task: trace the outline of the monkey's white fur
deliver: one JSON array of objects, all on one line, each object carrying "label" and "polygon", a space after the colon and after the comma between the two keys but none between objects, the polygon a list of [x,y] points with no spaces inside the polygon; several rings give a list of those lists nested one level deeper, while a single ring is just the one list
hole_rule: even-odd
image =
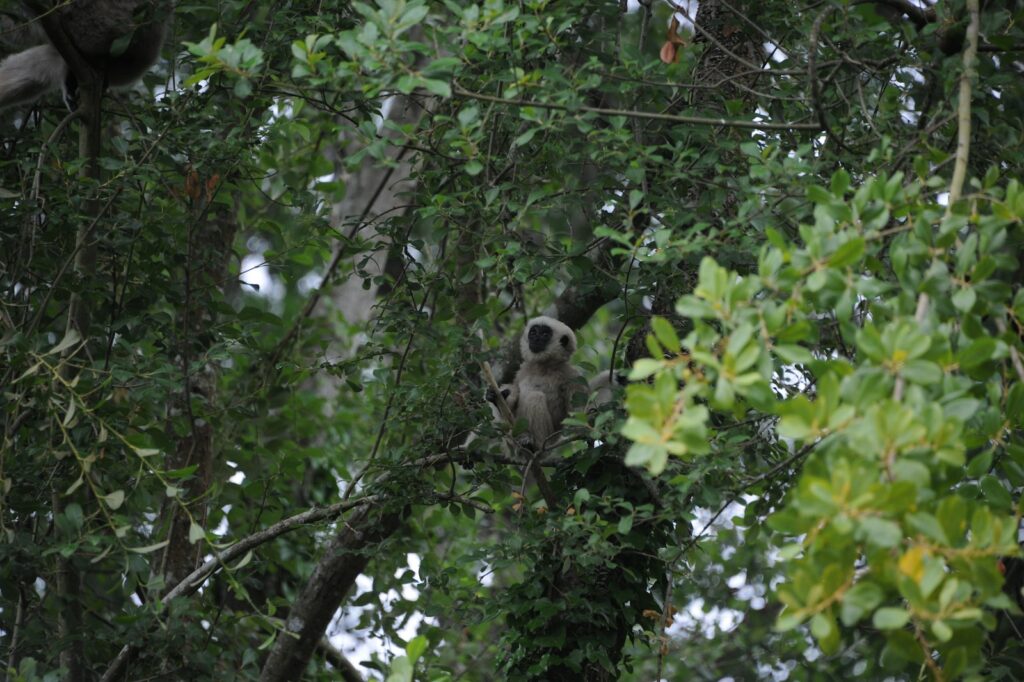
[{"label": "monkey's white fur", "polygon": [[594,407],[603,405],[612,401],[616,395],[626,383],[623,376],[617,373],[612,374],[607,370],[603,370],[589,381],[588,386],[591,396],[589,406]]},{"label": "monkey's white fur", "polygon": [[[73,0],[61,4],[54,10],[65,33],[84,61],[103,74],[106,86],[126,86],[138,79],[157,59],[163,42],[170,13],[171,0],[159,0],[148,2],[141,0]],[[0,63],[0,109],[34,100],[47,92],[68,84],[71,74],[68,66],[55,47],[48,43],[33,47],[8,57]],[[131,36],[126,46],[118,44],[118,54],[111,53],[116,43],[125,36]]]},{"label": "monkey's white fur", "polygon": [[579,372],[569,362],[577,346],[575,335],[568,326],[550,317],[541,316],[529,320],[520,341],[520,348],[523,361],[510,388],[510,392],[506,400],[515,417],[526,421],[531,443],[538,449],[552,444],[548,440],[560,427],[563,420],[568,416],[575,392],[580,391]]}]

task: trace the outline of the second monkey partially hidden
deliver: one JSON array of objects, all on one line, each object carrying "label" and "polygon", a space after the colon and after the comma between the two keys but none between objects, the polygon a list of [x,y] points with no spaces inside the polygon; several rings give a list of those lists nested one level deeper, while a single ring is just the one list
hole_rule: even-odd
[{"label": "second monkey partially hidden", "polygon": [[582,388],[578,371],[569,362],[577,346],[575,335],[568,326],[550,317],[541,316],[529,320],[520,341],[520,348],[523,361],[511,385],[503,388],[502,393],[515,419],[523,419],[527,424],[530,441],[535,448],[540,449],[551,445],[548,439],[556,432],[570,412],[574,394]]},{"label": "second monkey partially hidden", "polygon": [[[128,85],[140,77],[158,58],[172,10],[172,0],[71,0],[55,4],[53,10],[67,38],[83,60],[102,75],[105,85],[114,86]],[[10,56],[0,62],[0,109],[13,105],[32,101],[50,90],[63,86],[70,109],[76,86],[73,75],[57,48],[47,42]]]}]

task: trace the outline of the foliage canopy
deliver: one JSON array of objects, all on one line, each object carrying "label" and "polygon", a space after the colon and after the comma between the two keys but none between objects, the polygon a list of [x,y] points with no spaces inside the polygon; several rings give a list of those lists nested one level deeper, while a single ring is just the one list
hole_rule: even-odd
[{"label": "foliage canopy", "polygon": [[[706,0],[699,3],[523,0],[251,3],[179,4],[163,59],[136,89],[106,94],[100,111],[69,117],[53,99],[3,114],[0,168],[0,662],[10,680],[383,678],[389,680],[1021,679],[1020,491],[1024,484],[1024,297],[1019,276],[1024,230],[1023,4],[1015,0],[782,3]],[[559,504],[549,505],[524,478],[484,397],[488,372],[507,382],[517,368],[516,339],[526,319],[544,311],[578,330],[580,369],[614,384],[609,402],[593,398],[564,424],[564,439],[539,457]]]}]

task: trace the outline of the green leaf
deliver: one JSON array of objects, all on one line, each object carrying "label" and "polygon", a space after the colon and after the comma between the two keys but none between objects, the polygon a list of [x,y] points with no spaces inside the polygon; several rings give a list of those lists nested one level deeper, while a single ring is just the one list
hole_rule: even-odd
[{"label": "green leaf", "polygon": [[969,286],[965,286],[952,295],[952,300],[954,307],[963,312],[969,312],[974,306],[977,297],[974,288]]},{"label": "green leaf", "polygon": [[115,510],[122,506],[125,496],[124,491],[119,489],[112,492],[106,495],[102,498],[111,510]]},{"label": "green leaf", "polygon": [[432,94],[446,98],[450,98],[452,95],[451,85],[446,81],[424,78],[421,82],[424,88]]},{"label": "green leaf", "polygon": [[69,348],[79,342],[82,338],[78,331],[73,328],[69,328],[65,335],[59,343],[48,351],[47,351],[46,355],[58,354]]},{"label": "green leaf", "polygon": [[872,612],[883,600],[884,594],[881,588],[874,582],[862,580],[845,592],[842,598],[840,616],[843,624],[849,627],[861,620],[866,614]]},{"label": "green leaf", "polygon": [[1013,502],[1009,493],[997,477],[991,475],[986,475],[981,480],[979,484],[982,491],[985,496],[992,505],[1003,510],[1009,510],[1013,507]]},{"label": "green leaf", "polygon": [[811,619],[810,628],[812,634],[818,642],[824,653],[829,654],[836,652],[839,641],[839,634],[837,625],[834,618],[830,614],[822,613],[818,613]]},{"label": "green leaf", "polygon": [[129,547],[128,550],[139,554],[147,554],[161,549],[169,544],[169,540],[166,540],[153,544],[140,547]]},{"label": "green leaf", "polygon": [[528,144],[539,130],[539,128],[530,128],[523,133],[516,137],[512,144],[513,147],[519,147]]},{"label": "green leaf", "polygon": [[231,569],[232,571],[240,569],[244,567],[250,563],[254,555],[253,551],[249,549],[246,553]]},{"label": "green leaf", "polygon": [[865,240],[860,237],[856,237],[842,244],[830,257],[829,262],[830,266],[838,268],[846,267],[857,262],[862,258],[865,248]]},{"label": "green leaf", "polygon": [[812,185],[807,188],[807,196],[809,200],[817,204],[830,204],[834,199],[832,193],[818,185]]},{"label": "green leaf", "polygon": [[987,362],[993,357],[996,349],[996,341],[990,337],[981,337],[973,341],[965,348],[960,351],[957,355],[960,366],[966,370],[968,370],[978,367]]},{"label": "green leaf", "polygon": [[840,168],[832,174],[830,189],[833,195],[837,198],[842,199],[849,188],[850,184],[850,175],[845,169]]},{"label": "green leaf", "polygon": [[926,536],[942,545],[949,545],[949,540],[942,525],[936,517],[926,512],[915,512],[907,515],[906,519],[909,525]]},{"label": "green leaf", "polygon": [[412,682],[414,669],[412,661],[406,656],[397,656],[391,662],[390,673],[386,679],[386,682]]},{"label": "green leaf", "polygon": [[410,660],[414,662],[420,658],[427,650],[429,641],[424,635],[419,635],[411,640],[407,645],[405,649],[406,653]]},{"label": "green leaf", "polygon": [[64,491],[64,495],[66,496],[70,495],[78,489],[84,482],[84,478],[81,473],[72,484]]},{"label": "green leaf", "polygon": [[908,380],[914,383],[925,386],[935,384],[941,381],[944,375],[941,368],[936,364],[926,360],[918,359],[906,363],[901,370],[901,374]]},{"label": "green leaf", "polygon": [[775,630],[779,632],[785,632],[796,628],[804,620],[798,614],[787,612],[783,612],[778,618],[775,624]]},{"label": "green leaf", "polygon": [[673,327],[665,318],[658,316],[651,317],[651,328],[661,345],[669,351],[673,353],[679,353],[681,349],[680,341]]},{"label": "green leaf", "polygon": [[637,381],[645,379],[659,371],[664,367],[665,362],[648,358],[641,358],[636,360],[632,368],[628,377],[630,381]]},{"label": "green leaf", "polygon": [[953,637],[953,629],[944,621],[939,620],[932,622],[931,627],[932,632],[940,642],[947,642]]},{"label": "green leaf", "polygon": [[693,319],[709,319],[717,317],[717,313],[712,305],[706,301],[693,296],[684,296],[676,303],[675,310],[678,315]]},{"label": "green leaf", "polygon": [[67,505],[63,513],[64,517],[68,519],[74,529],[82,529],[85,520],[82,506],[76,503],[72,503]]},{"label": "green leaf", "polygon": [[875,517],[867,517],[861,520],[860,525],[864,539],[870,544],[886,548],[895,547],[904,537],[899,525],[891,521]]},{"label": "green leaf", "polygon": [[791,364],[808,364],[814,361],[813,355],[806,349],[801,346],[793,344],[780,344],[773,347],[774,353],[784,362]]},{"label": "green leaf", "polygon": [[873,618],[873,626],[881,630],[892,630],[901,628],[909,622],[910,618],[910,613],[903,608],[891,607],[883,607],[875,611]]}]

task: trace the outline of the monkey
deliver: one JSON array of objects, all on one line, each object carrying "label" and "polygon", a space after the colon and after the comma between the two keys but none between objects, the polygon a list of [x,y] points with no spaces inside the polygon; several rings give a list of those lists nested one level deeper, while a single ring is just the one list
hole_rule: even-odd
[{"label": "monkey", "polygon": [[[72,0],[63,2],[54,11],[66,36],[84,61],[102,75],[105,86],[126,86],[140,78],[157,60],[166,34],[171,12],[171,0]],[[73,109],[75,91],[77,87],[74,75],[54,45],[47,42],[9,56],[0,63],[0,109],[33,101],[47,92],[63,86],[68,109]],[[34,19],[38,19],[38,13],[29,9]]]},{"label": "monkey", "polygon": [[525,419],[529,441],[538,451],[547,446],[549,437],[559,429],[563,420],[568,416],[574,396],[580,388],[579,371],[569,363],[577,345],[575,334],[567,325],[550,317],[540,316],[529,320],[520,340],[520,348],[523,361],[508,389],[506,400],[516,419]]}]

